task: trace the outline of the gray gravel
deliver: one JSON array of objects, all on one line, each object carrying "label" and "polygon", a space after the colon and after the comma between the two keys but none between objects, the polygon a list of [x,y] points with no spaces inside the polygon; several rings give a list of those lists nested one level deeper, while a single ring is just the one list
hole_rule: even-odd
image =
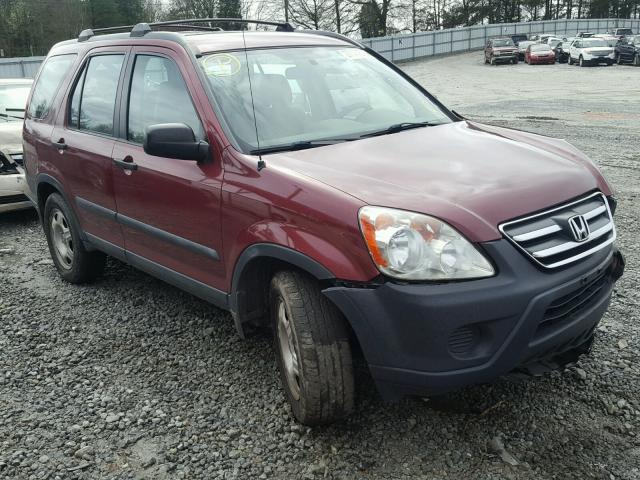
[{"label": "gray gravel", "polygon": [[428,400],[412,399],[386,406],[377,396],[365,370],[359,370],[357,414],[339,425],[311,430],[294,423],[281,390],[268,334],[242,341],[237,338],[229,315],[116,261],[109,261],[105,276],[93,285],[77,287],[63,283],[54,272],[41,229],[33,212],[0,216],[0,478],[15,479],[177,478],[486,479],[640,479],[640,338],[639,261],[640,69],[621,67],[579,69],[567,66],[484,66],[479,53],[403,65],[443,101],[471,118],[564,137],[580,146],[600,165],[617,190],[619,243],[629,259],[626,275],[619,283],[610,310],[601,324],[592,355],[574,368],[522,383],[499,382]]}]

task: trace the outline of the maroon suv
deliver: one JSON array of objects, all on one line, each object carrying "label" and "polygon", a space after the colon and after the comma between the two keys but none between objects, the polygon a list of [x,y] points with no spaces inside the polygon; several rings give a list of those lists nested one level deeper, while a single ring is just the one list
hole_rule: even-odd
[{"label": "maroon suv", "polygon": [[399,69],[359,43],[331,33],[295,31],[289,24],[277,24],[278,32],[221,32],[201,20],[188,27],[183,22],[136,26],[132,31],[99,35],[91,30],[54,47],[43,64],[29,101],[24,130],[24,154],[31,199],[39,210],[53,260],[62,278],[73,283],[90,281],[101,273],[107,253],[231,312],[240,336],[261,324],[272,325],[282,381],[296,418],[307,425],[328,422],[350,413],[354,403],[353,352],[361,352],[384,398],[442,393],[470,384],[487,382],[514,371],[534,373],[563,366],[589,350],[597,324],[607,308],[613,285],[624,269],[623,256],[616,250],[612,190],[591,161],[565,141],[464,120],[450,111]]}]

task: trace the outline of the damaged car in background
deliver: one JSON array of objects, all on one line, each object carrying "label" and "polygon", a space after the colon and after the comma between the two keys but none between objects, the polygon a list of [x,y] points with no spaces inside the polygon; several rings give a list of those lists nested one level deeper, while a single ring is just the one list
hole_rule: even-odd
[{"label": "damaged car in background", "polygon": [[32,204],[24,193],[25,181],[23,166],[22,143],[22,125],[25,107],[32,83],[31,79],[0,79],[0,213],[10,211],[30,208]]}]

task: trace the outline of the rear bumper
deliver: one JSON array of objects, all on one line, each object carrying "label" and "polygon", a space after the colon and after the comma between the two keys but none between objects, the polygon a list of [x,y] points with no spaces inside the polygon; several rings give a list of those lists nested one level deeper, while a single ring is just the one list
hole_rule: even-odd
[{"label": "rear bumper", "polygon": [[[493,278],[473,281],[437,284],[399,284],[388,282],[375,288],[333,287],[323,291],[343,312],[353,327],[378,388],[385,397],[397,397],[409,394],[439,394],[467,385],[488,382],[520,368],[536,371],[539,365],[549,365],[590,342],[595,328],[608,306],[613,285],[624,269],[624,259],[615,249],[598,252],[577,264],[551,272],[540,270],[505,240],[483,244],[484,248],[497,264],[499,273]],[[558,366],[567,361],[557,361]]]}]

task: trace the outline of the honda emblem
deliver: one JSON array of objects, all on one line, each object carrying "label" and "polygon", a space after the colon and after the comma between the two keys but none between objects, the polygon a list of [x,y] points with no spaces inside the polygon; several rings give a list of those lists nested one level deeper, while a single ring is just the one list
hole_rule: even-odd
[{"label": "honda emblem", "polygon": [[576,216],[569,218],[568,222],[573,236],[576,242],[581,242],[585,241],[589,238],[590,234],[589,226],[583,215],[576,215]]}]

